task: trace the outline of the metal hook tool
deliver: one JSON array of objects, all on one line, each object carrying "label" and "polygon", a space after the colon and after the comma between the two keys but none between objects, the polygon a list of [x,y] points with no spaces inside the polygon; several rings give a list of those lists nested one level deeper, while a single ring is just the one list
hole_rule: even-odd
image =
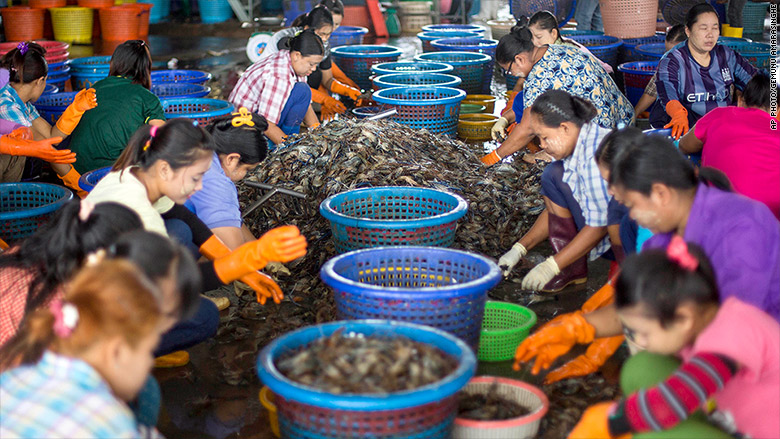
[{"label": "metal hook tool", "polygon": [[248,186],[259,189],[268,190],[268,192],[263,195],[246,209],[242,215],[242,218],[246,218],[249,214],[255,210],[274,195],[278,193],[304,199],[306,198],[306,194],[303,193],[266,184],[252,181],[247,181],[244,183]]}]

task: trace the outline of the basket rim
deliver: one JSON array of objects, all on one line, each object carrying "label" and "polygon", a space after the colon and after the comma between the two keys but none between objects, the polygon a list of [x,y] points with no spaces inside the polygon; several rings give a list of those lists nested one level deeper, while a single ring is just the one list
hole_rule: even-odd
[{"label": "basket rim", "polygon": [[[416,87],[402,86],[397,86],[378,90],[371,96],[375,101],[379,103],[391,105],[417,106],[440,105],[446,105],[461,102],[467,93],[463,89],[441,86],[420,86]],[[443,89],[448,92],[456,90],[457,94],[448,97],[420,100],[408,101],[387,97],[383,95],[401,90],[420,91],[437,91]]]},{"label": "basket rim", "polygon": [[[357,287],[363,291],[370,291],[373,297],[391,300],[419,299],[421,293],[436,293],[436,297],[440,299],[447,299],[465,296],[477,291],[482,291],[492,288],[501,281],[501,273],[496,263],[490,259],[477,253],[441,247],[411,246],[382,246],[355,250],[335,256],[324,264],[320,271],[320,277],[326,285],[333,289],[354,291]],[[487,265],[488,269],[487,273],[480,278],[468,282],[436,287],[419,287],[409,288],[380,286],[354,281],[343,276],[335,271],[335,266],[342,261],[353,257],[357,254],[390,252],[391,251],[412,256],[421,254],[422,252],[440,254],[457,254],[475,259]]]},{"label": "basket rim", "polygon": [[477,32],[483,33],[488,29],[485,27],[480,25],[474,24],[430,24],[422,27],[422,32],[429,31],[438,31],[448,29],[450,29],[454,31],[458,30],[471,29]]},{"label": "basket rim", "polygon": [[[442,38],[469,38],[473,36],[475,38],[483,38],[482,33],[475,31],[463,30],[451,31],[447,31],[438,30],[434,31],[423,31],[416,34],[419,39],[423,41],[431,41]],[[466,35],[457,36],[455,35],[445,35],[447,34],[468,34]],[[438,35],[431,35],[436,34]]]},{"label": "basket rim", "polygon": [[331,36],[336,35],[342,34],[349,35],[353,35],[368,34],[368,29],[364,27],[358,26],[340,26],[336,30],[332,32]]},{"label": "basket rim", "polygon": [[110,62],[111,56],[92,56],[88,57],[84,57],[76,58],[70,61],[70,65],[74,70],[85,69],[89,69],[89,70],[102,68],[106,69],[110,69]]},{"label": "basket rim", "polygon": [[654,67],[657,69],[660,61],[633,61],[620,64],[617,68],[619,72],[634,74],[651,76],[651,75],[655,74],[655,70],[651,71],[645,70],[639,70],[642,66],[650,67]]},{"label": "basket rim", "polygon": [[[468,113],[459,115],[459,123],[463,122],[476,123],[480,123],[495,122],[499,117],[492,114],[478,113]],[[474,120],[467,120],[472,119]]]},{"label": "basket rim", "polygon": [[641,132],[646,135],[659,135],[671,137],[672,130],[670,129],[648,129]]},{"label": "basket rim", "polygon": [[[405,87],[418,87],[435,86],[456,88],[462,83],[462,79],[457,76],[449,74],[441,73],[415,72],[399,72],[397,73],[380,75],[373,78],[373,83],[380,88],[390,88],[402,86]],[[442,80],[442,82],[437,84],[422,84],[418,85],[388,82],[403,77],[408,77],[410,76],[428,76]]]},{"label": "basket rim", "polygon": [[[666,53],[665,47],[665,43],[646,43],[648,44],[643,44],[635,46],[636,51],[642,54],[653,55],[657,56],[662,55]],[[660,48],[663,50],[660,53],[654,50]]]},{"label": "basket rim", "polygon": [[0,183],[0,191],[5,192],[5,188],[12,190],[19,187],[34,189],[32,188],[43,189],[47,188],[51,191],[56,191],[61,193],[60,197],[55,201],[46,205],[32,208],[21,211],[9,212],[0,212],[0,220],[12,220],[42,215],[56,211],[61,206],[69,201],[73,198],[73,193],[62,186],[48,183],[28,182],[18,182],[14,183]]},{"label": "basket rim", "polygon": [[[441,62],[425,61],[392,61],[375,64],[371,67],[371,72],[378,75],[384,74],[401,73],[412,73],[416,72],[423,73],[447,73],[453,71],[454,67],[450,64]],[[405,71],[390,70],[382,66],[388,64],[402,64],[407,65],[420,64],[437,65],[442,70],[427,70]]]},{"label": "basket rim", "polygon": [[[285,334],[274,340],[259,353],[256,365],[259,377],[263,384],[273,392],[287,399],[293,399],[297,402],[328,409],[359,411],[396,410],[437,402],[456,393],[471,379],[476,370],[476,356],[466,343],[453,335],[432,327],[404,322],[374,319],[340,321],[305,327]],[[442,380],[413,390],[372,395],[356,394],[334,394],[295,382],[287,378],[279,372],[274,363],[274,358],[284,351],[291,348],[281,343],[295,343],[294,347],[302,346],[310,342],[331,334],[342,327],[346,331],[372,334],[392,331],[396,334],[406,336],[412,334],[424,339],[420,342],[436,342],[435,347],[457,358],[458,367]]]},{"label": "basket rim", "polygon": [[109,173],[110,173],[113,165],[105,167],[96,169],[82,174],[78,181],[78,184],[81,189],[88,192],[94,188],[96,184],[92,184],[88,182],[88,178],[93,175],[103,173],[103,177]]},{"label": "basket rim", "polygon": [[173,82],[185,82],[195,80],[201,80],[204,78],[208,80],[212,79],[213,75],[209,72],[198,70],[174,69],[165,69],[161,70],[156,70],[152,71],[150,77],[153,84],[155,79],[155,78],[162,79],[170,76],[174,76],[178,74],[192,76],[182,81],[170,81]]},{"label": "basket rim", "polygon": [[[499,41],[497,40],[482,37],[478,37],[470,38],[472,37],[452,38],[446,37],[433,40],[431,44],[434,48],[445,47],[449,45],[457,46],[462,48],[467,47],[486,49],[497,47]],[[468,43],[477,43],[475,44],[457,44],[460,43]]]},{"label": "basket rim", "polygon": [[542,406],[533,412],[527,415],[507,420],[487,421],[472,420],[456,417],[455,424],[466,427],[472,427],[484,429],[492,429],[512,427],[528,424],[538,421],[546,414],[549,409],[549,400],[542,390],[535,386],[515,379],[493,376],[479,376],[471,379],[468,383],[491,383],[496,382],[506,385],[523,389],[537,396],[542,402]]},{"label": "basket rim", "polygon": [[[403,52],[400,48],[392,46],[378,45],[352,45],[348,46],[341,46],[330,49],[332,54],[347,58],[370,58],[385,57],[400,56]],[[363,49],[376,50],[370,53],[361,53],[357,51]]]},{"label": "basket rim", "polygon": [[160,100],[164,110],[166,105],[187,104],[209,104],[219,107],[210,111],[214,111],[220,109],[228,108],[233,105],[230,102],[222,100],[210,98],[161,98]]},{"label": "basket rim", "polygon": [[486,329],[481,329],[480,333],[483,333],[491,335],[507,335],[519,331],[529,330],[537,323],[538,317],[534,311],[527,307],[509,302],[488,300],[485,304],[485,310],[487,311],[488,306],[496,307],[497,303],[510,308],[515,308],[516,311],[521,313],[525,312],[531,316],[530,320],[526,324],[510,329],[498,329],[494,330]]},{"label": "basket rim", "polygon": [[470,58],[472,59],[460,60],[449,60],[445,62],[453,66],[453,67],[458,66],[482,64],[493,60],[493,57],[487,54],[474,52],[462,51],[440,51],[438,52],[431,52],[419,54],[414,57],[415,60],[426,61],[432,61],[427,58],[433,58],[440,59],[445,58],[448,56],[453,56]]},{"label": "basket rim", "polygon": [[[320,214],[328,220],[347,227],[402,229],[414,227],[425,227],[436,226],[458,220],[467,213],[468,205],[467,201],[460,196],[450,192],[431,188],[398,186],[377,186],[350,190],[329,196],[321,202],[319,208]],[[332,206],[336,201],[346,197],[358,195],[362,192],[376,192],[380,195],[397,195],[399,191],[414,192],[418,194],[425,193],[429,194],[434,193],[442,194],[451,197],[457,204],[451,211],[423,219],[395,220],[381,220],[361,219],[339,213]]]},{"label": "basket rim", "polygon": [[[591,48],[611,49],[619,47],[623,44],[623,40],[620,38],[608,35],[570,35],[569,38],[577,42],[582,44],[590,49]],[[608,43],[594,46],[588,46],[584,44],[585,41],[596,39],[601,39],[603,38],[612,41]]]}]

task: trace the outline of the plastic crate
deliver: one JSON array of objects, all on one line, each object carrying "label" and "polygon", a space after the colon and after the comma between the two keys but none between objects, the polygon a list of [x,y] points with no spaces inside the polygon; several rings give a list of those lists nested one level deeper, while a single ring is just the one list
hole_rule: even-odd
[{"label": "plastic crate", "polygon": [[33,104],[40,114],[50,125],[54,126],[59,118],[65,110],[73,101],[77,92],[61,92],[55,94],[43,95],[36,100]]},{"label": "plastic crate", "polygon": [[161,103],[167,119],[181,117],[193,119],[200,125],[204,127],[213,120],[222,116],[228,115],[234,111],[233,105],[226,101],[214,99],[202,98],[176,98],[172,99],[161,99]]},{"label": "plastic crate", "polygon": [[665,43],[652,43],[646,44],[639,45],[635,47],[636,52],[642,56],[646,60],[660,60],[666,52]]},{"label": "plastic crate", "polygon": [[92,87],[96,83],[101,80],[107,78],[109,75],[107,71],[105,72],[90,73],[78,71],[74,71],[71,75],[71,83],[73,91],[78,91],[83,89]]},{"label": "plastic crate", "polygon": [[466,92],[460,89],[430,86],[432,87],[395,87],[380,90],[374,93],[372,98],[375,102],[396,108],[397,114],[392,117],[394,121],[408,126],[414,129],[426,129],[432,133],[448,135],[452,137],[456,137],[460,103],[466,97]]},{"label": "plastic crate", "polygon": [[381,75],[397,73],[426,72],[424,73],[449,73],[453,71],[453,66],[445,63],[432,62],[402,61],[400,62],[391,62],[376,64],[371,67],[371,73],[375,75]]},{"label": "plastic crate", "polygon": [[537,316],[531,309],[512,303],[493,301],[487,301],[485,307],[485,311],[482,325],[478,355],[479,361],[505,361],[513,358],[518,346],[529,334],[531,328],[536,324]]},{"label": "plastic crate", "polygon": [[511,14],[516,18],[520,18],[521,16],[530,17],[535,13],[541,11],[550,11],[556,18],[560,28],[566,25],[573,15],[575,10],[576,0],[509,0]]},{"label": "plastic crate", "polygon": [[618,67],[618,71],[623,73],[624,82],[626,95],[633,106],[636,106],[650,80],[657,70],[659,61],[636,61],[622,64]]},{"label": "plastic crate", "polygon": [[462,81],[459,77],[449,74],[427,73],[394,73],[396,74],[383,75],[373,78],[373,82],[375,89],[379,89],[403,86],[409,87],[420,86],[436,86],[457,88]]},{"label": "plastic crate", "polygon": [[432,245],[446,247],[453,243],[458,219],[466,214],[469,205],[464,199],[454,194],[433,189],[409,187],[395,187],[391,186],[350,190],[326,198],[320,205],[320,214],[330,222],[334,242],[337,252],[342,253],[358,249],[383,246]]},{"label": "plastic crate", "polygon": [[439,62],[449,64],[453,66],[452,74],[461,78],[462,82],[460,88],[470,94],[474,94],[489,93],[493,74],[493,58],[489,55],[472,52],[458,51],[452,52],[433,52],[416,55],[415,60],[429,62]]},{"label": "plastic crate", "polygon": [[198,84],[203,85],[207,82],[212,79],[211,73],[195,70],[159,70],[151,72],[151,80],[152,84],[178,83],[180,82]]},{"label": "plastic crate", "polygon": [[371,67],[376,64],[392,61],[396,61],[402,53],[402,50],[396,47],[377,45],[353,45],[333,48],[331,52],[333,60],[344,73],[348,77],[357,83],[360,88],[367,90],[371,89],[372,84],[370,80],[371,72]]},{"label": "plastic crate", "polygon": [[333,290],[339,319],[382,318],[426,325],[451,333],[461,339],[476,352],[478,347],[487,293],[492,288],[501,280],[501,273],[497,265],[489,259],[480,255],[463,251],[434,247],[382,247],[355,251],[335,257],[324,264],[320,272],[321,279]]},{"label": "plastic crate", "polygon": [[484,35],[486,30],[484,26],[473,24],[430,24],[432,25],[427,25],[422,28],[422,32],[441,31],[452,31],[456,32],[461,31],[467,31],[476,32],[480,34],[480,35]]},{"label": "plastic crate", "polygon": [[110,64],[111,56],[93,56],[89,57],[76,58],[69,63],[71,68],[74,72],[91,73],[104,73],[108,75],[110,68]]},{"label": "plastic crate", "polygon": [[56,211],[73,198],[73,193],[64,187],[46,183],[26,183],[0,183],[0,233],[0,237],[9,244],[13,244],[35,233],[39,227],[46,223]]},{"label": "plastic crate", "polygon": [[487,54],[491,56],[491,58],[495,58],[496,49],[498,44],[497,40],[481,38],[444,38],[431,41],[431,46],[438,51],[467,51]]},{"label": "plastic crate", "polygon": [[432,41],[443,38],[482,38],[482,33],[471,31],[430,31],[428,32],[421,32],[416,35],[421,42],[423,52],[430,52],[434,50],[431,44]]},{"label": "plastic crate", "polygon": [[617,66],[618,50],[622,44],[622,40],[619,38],[605,35],[601,36],[595,35],[582,35],[578,36],[571,36],[570,38],[586,47],[598,58],[602,61],[612,66]]},{"label": "plastic crate", "polygon": [[636,47],[643,44],[661,43],[665,43],[665,35],[660,33],[650,37],[638,38],[623,39],[623,44],[619,50],[619,62],[621,63],[636,61],[645,61],[645,57],[636,51]]},{"label": "plastic crate", "polygon": [[[457,410],[456,393],[465,386],[476,370],[476,359],[470,349],[461,341],[447,333],[429,327],[385,320],[358,320],[327,323],[303,328],[283,335],[272,342],[261,351],[256,366],[260,380],[273,392],[282,437],[290,439],[331,439],[356,438],[389,439],[394,438],[449,439]],[[329,336],[337,331],[352,336],[404,337],[434,346],[457,360],[458,368],[440,381],[409,391],[375,395],[349,394],[333,394],[291,381],[279,372],[274,362],[280,355],[305,346],[318,339]]]},{"label": "plastic crate", "polygon": [[207,96],[211,91],[210,87],[198,84],[190,83],[163,83],[161,84],[154,84],[151,88],[152,93],[161,98],[201,98]]},{"label": "plastic crate", "polygon": [[469,141],[482,141],[491,139],[491,129],[499,117],[491,114],[484,114],[478,113],[476,114],[461,114],[459,120],[457,131],[459,138]]},{"label": "plastic crate", "polygon": [[97,185],[100,180],[108,174],[111,170],[112,166],[108,166],[106,167],[87,172],[80,177],[78,181],[78,184],[81,189],[87,192],[91,192],[92,189]]},{"label": "plastic crate", "polygon": [[357,26],[340,26],[337,30],[332,33],[329,40],[330,47],[337,47],[347,45],[359,45],[363,44],[363,38],[368,32],[368,28]]}]

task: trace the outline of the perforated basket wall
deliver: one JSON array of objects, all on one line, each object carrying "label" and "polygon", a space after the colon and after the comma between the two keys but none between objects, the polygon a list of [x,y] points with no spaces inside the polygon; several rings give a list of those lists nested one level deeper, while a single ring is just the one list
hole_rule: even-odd
[{"label": "perforated basket wall", "polygon": [[530,17],[535,13],[541,11],[549,11],[556,17],[560,27],[562,27],[570,20],[574,13],[575,5],[575,0],[510,0],[510,12],[516,18],[520,18],[521,16]]},{"label": "perforated basket wall", "polygon": [[333,48],[331,52],[334,61],[343,72],[363,89],[370,90],[372,85],[370,80],[371,68],[373,65],[397,60],[402,53],[401,49],[391,46],[369,45],[353,45]]},{"label": "perforated basket wall", "polygon": [[489,93],[492,79],[493,69],[493,58],[486,54],[481,54],[473,52],[454,52],[433,52],[420,54],[415,57],[415,60],[424,61],[439,62],[449,64],[454,68],[452,74],[461,78],[462,82],[460,88],[470,94],[474,94]]},{"label": "perforated basket wall", "polygon": [[403,86],[409,87],[420,86],[436,86],[457,88],[462,81],[459,77],[449,74],[427,73],[398,73],[394,74],[376,76],[373,80],[374,88],[379,89]]},{"label": "perforated basket wall", "polygon": [[481,38],[477,37],[478,38],[443,38],[434,40],[430,43],[434,50],[443,51],[467,51],[488,54],[494,59],[498,42],[498,40]]},{"label": "perforated basket wall", "polygon": [[636,46],[635,49],[645,60],[660,60],[663,56],[665,52],[665,43],[651,43],[649,44],[644,44]]},{"label": "perforated basket wall", "polygon": [[47,95],[43,95],[36,101],[33,104],[40,114],[41,117],[52,125],[54,125],[65,110],[73,101],[77,92],[59,92],[59,93]]},{"label": "perforated basket wall", "polygon": [[513,358],[518,345],[528,336],[531,328],[536,324],[537,318],[535,313],[528,308],[518,305],[506,302],[488,301],[485,306],[485,313],[482,325],[478,355],[478,359],[482,361],[505,361]]},{"label": "perforated basket wall", "polygon": [[426,26],[432,24],[432,19],[430,14],[425,14],[421,15],[402,15],[400,19],[401,23],[402,31],[405,33],[414,33],[419,32]]},{"label": "perforated basket wall", "polygon": [[634,38],[651,37],[655,34],[657,21],[658,0],[622,0],[618,1],[608,0],[602,0],[599,2],[603,25],[605,34],[621,38]]},{"label": "perforated basket wall", "polygon": [[623,73],[625,91],[628,98],[632,105],[636,105],[644,92],[645,88],[656,71],[658,67],[658,61],[638,61],[621,64],[617,70]]},{"label": "perforated basket wall", "polygon": [[482,34],[474,31],[467,31],[446,30],[442,31],[437,31],[421,32],[416,35],[421,41],[423,52],[430,52],[434,50],[431,45],[432,41],[443,38],[481,38]]},{"label": "perforated basket wall", "polygon": [[460,103],[466,97],[466,92],[459,89],[433,86],[429,87],[396,87],[379,90],[373,94],[373,101],[395,108],[398,113],[391,117],[395,121],[415,129],[420,129],[424,128],[435,134],[443,134],[455,137],[457,128]]},{"label": "perforated basket wall", "polygon": [[332,33],[329,40],[330,47],[336,47],[346,45],[354,45],[363,44],[363,38],[368,32],[368,28],[357,26],[340,26],[337,30]]},{"label": "perforated basket wall", "polygon": [[474,141],[491,140],[491,128],[499,117],[491,114],[462,114],[460,117],[457,131],[458,133],[458,137],[465,140]]},{"label": "perforated basket wall", "polygon": [[453,66],[445,63],[437,62],[403,61],[399,62],[389,62],[376,64],[371,67],[371,73],[375,75],[381,75],[397,73],[410,73],[415,72],[438,73],[448,73],[453,71]]},{"label": "perforated basket wall", "polygon": [[665,43],[665,35],[661,34],[657,34],[653,36],[642,38],[635,38],[623,39],[623,44],[619,49],[619,63],[638,61],[645,61],[647,59],[636,51],[636,47],[643,44],[660,43]]},{"label": "perforated basket wall", "polygon": [[479,255],[457,250],[429,247],[383,247],[372,249],[365,249],[338,256],[327,262],[321,269],[321,278],[333,291],[340,319],[383,318],[429,326],[451,333],[461,339],[476,352],[478,346],[487,292],[500,281],[501,275],[497,265],[490,260]]},{"label": "perforated basket wall", "polygon": [[83,72],[74,70],[71,74],[71,84],[74,91],[82,90],[83,89],[92,87],[96,83],[104,78],[108,77],[108,72],[103,72],[93,73]]},{"label": "perforated basket wall", "polygon": [[13,244],[33,234],[37,229],[48,221],[54,213],[58,210],[67,202],[73,198],[73,193],[64,187],[52,184],[42,183],[0,183],[0,237],[8,244]]},{"label": "perforated basket wall", "polygon": [[232,113],[234,110],[233,106],[229,102],[215,99],[201,98],[183,98],[179,99],[161,99],[161,103],[167,119],[182,117],[196,120],[200,126],[205,126],[216,118]]},{"label": "perforated basket wall", "polygon": [[580,35],[568,37],[575,41],[576,41],[585,46],[591,51],[591,53],[602,61],[613,66],[617,66],[618,50],[622,44],[622,40],[616,37],[604,35],[603,36],[595,35]]},{"label": "perforated basket wall", "polygon": [[211,73],[194,70],[159,70],[151,72],[151,80],[152,84],[157,84],[181,82],[198,84],[202,85],[209,81],[212,77]]},{"label": "perforated basket wall", "polygon": [[751,1],[747,1],[743,8],[743,25],[744,33],[754,35],[762,35],[764,30],[764,25],[769,5],[769,2],[755,3]]},{"label": "perforated basket wall", "polygon": [[427,188],[395,187],[379,187],[353,190],[334,195],[324,200],[320,206],[320,213],[330,221],[333,238],[337,252],[341,253],[357,249],[384,246],[430,245],[446,247],[452,244],[458,219],[465,215],[468,206],[465,200],[454,194]]},{"label": "perforated basket wall", "polygon": [[207,96],[212,91],[210,87],[198,84],[190,83],[163,83],[161,84],[154,84],[151,88],[152,93],[161,98],[199,98]]},{"label": "perforated basket wall", "polygon": [[771,59],[770,44],[751,42],[753,43],[743,44],[736,47],[734,49],[749,62],[759,69],[764,69],[768,71],[770,67]]}]

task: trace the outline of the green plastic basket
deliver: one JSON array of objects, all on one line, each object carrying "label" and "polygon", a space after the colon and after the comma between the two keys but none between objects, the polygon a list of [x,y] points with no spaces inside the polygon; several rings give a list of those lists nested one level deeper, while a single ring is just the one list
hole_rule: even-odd
[{"label": "green plastic basket", "polygon": [[537,318],[536,314],[528,308],[511,303],[495,301],[486,301],[485,312],[483,319],[478,352],[478,360],[483,361],[505,361],[513,358],[518,346],[529,334],[530,329],[536,324]]}]

